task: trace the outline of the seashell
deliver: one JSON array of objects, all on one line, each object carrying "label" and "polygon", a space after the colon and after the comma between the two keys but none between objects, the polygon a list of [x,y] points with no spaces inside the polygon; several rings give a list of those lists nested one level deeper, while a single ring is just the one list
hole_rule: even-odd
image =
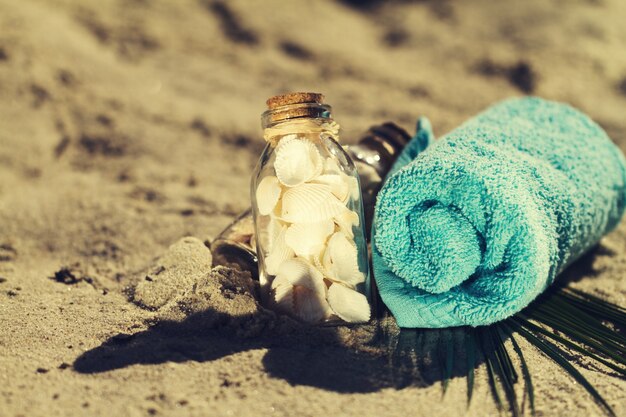
[{"label": "seashell", "polygon": [[312,182],[315,183],[326,184],[330,186],[331,192],[338,200],[344,203],[347,201],[350,191],[350,186],[347,180],[348,177],[344,175],[328,174],[323,174],[313,179]]},{"label": "seashell", "polygon": [[316,269],[320,271],[324,276],[325,277],[326,277],[330,274],[326,270],[322,262],[322,258],[325,252],[325,250],[321,252],[313,255],[309,257],[309,259]]},{"label": "seashell", "polygon": [[280,141],[276,151],[276,159],[274,165],[276,175],[279,181],[286,186],[293,187],[310,180],[321,173],[323,168],[323,161],[321,156],[315,145],[311,141],[304,139],[298,139],[294,134],[284,138]]},{"label": "seashell", "polygon": [[270,253],[265,258],[265,266],[266,272],[270,275],[277,275],[279,268],[285,261],[295,257],[294,251],[285,243],[285,235],[287,230],[287,226],[282,226],[282,227],[276,238],[272,242]]},{"label": "seashell", "polygon": [[252,242],[256,243],[258,242],[265,251],[265,253],[271,252],[276,242],[283,227],[288,226],[288,223],[284,222],[280,217],[275,216],[272,212],[269,216],[257,218],[259,224],[258,231],[258,235],[253,237]]},{"label": "seashell", "polygon": [[365,278],[363,273],[359,270],[358,261],[358,252],[355,244],[342,232],[336,232],[331,237],[328,242],[326,251],[323,256],[322,262],[324,269],[328,274],[330,280],[341,282],[351,286],[364,282]]},{"label": "seashell", "polygon": [[275,279],[272,284],[272,288],[285,284],[306,286],[325,297],[326,286],[323,280],[323,276],[314,266],[304,259],[299,258],[295,258],[284,261],[279,267],[279,269]]},{"label": "seashell", "polygon": [[263,215],[269,215],[274,209],[280,198],[280,195],[282,190],[278,178],[274,176],[268,176],[263,178],[257,186],[256,197],[259,213]]},{"label": "seashell", "polygon": [[350,197],[353,200],[358,200],[361,195],[361,191],[359,181],[360,180],[356,177],[346,175],[346,179],[348,186]]},{"label": "seashell", "polygon": [[330,316],[332,312],[326,300],[326,286],[321,273],[305,260],[296,258],[285,261],[280,265],[278,273],[271,286],[275,301],[278,308],[288,314],[310,323],[318,322]]},{"label": "seashell", "polygon": [[351,323],[367,322],[370,318],[370,307],[366,297],[362,293],[346,287],[338,283],[332,283],[328,289],[327,296],[328,303],[335,314],[344,321]]},{"label": "seashell", "polygon": [[282,199],[279,199],[276,205],[271,213],[271,216],[275,218],[281,218],[282,210]]},{"label": "seashell", "polygon": [[278,239],[283,228],[283,227],[287,226],[282,220],[276,217],[272,216],[271,215],[267,228],[262,228],[262,231],[266,229],[266,234],[268,238],[267,242],[267,250],[271,251],[275,243]]},{"label": "seashell", "polygon": [[286,244],[293,250],[297,256],[306,257],[318,253],[323,249],[328,236],[332,234],[334,230],[334,223],[331,219],[320,222],[312,223],[300,223],[292,224],[287,230],[285,237]]},{"label": "seashell", "polygon": [[330,185],[325,184],[306,183],[289,189],[284,193],[282,201],[282,216],[283,220],[294,223],[305,223],[318,222],[333,218],[343,211],[345,207],[332,193]]},{"label": "seashell", "polygon": [[335,222],[339,228],[339,230],[345,234],[348,238],[353,239],[354,235],[353,227],[359,226],[360,222],[359,215],[354,211],[347,209],[338,215],[333,218]]},{"label": "seashell", "polygon": [[324,164],[324,168],[323,173],[325,174],[329,174],[336,175],[343,174],[343,172],[336,161],[332,158],[327,158]]},{"label": "seashell", "polygon": [[[325,163],[323,173],[320,177],[324,177],[330,175],[339,175],[346,184],[348,188],[349,195],[351,199],[356,200],[360,197],[361,192],[359,183],[359,179],[355,176],[348,175],[343,172],[336,161],[332,158],[328,158]],[[340,199],[345,202],[347,199]],[[318,183],[318,178],[314,180]]]}]

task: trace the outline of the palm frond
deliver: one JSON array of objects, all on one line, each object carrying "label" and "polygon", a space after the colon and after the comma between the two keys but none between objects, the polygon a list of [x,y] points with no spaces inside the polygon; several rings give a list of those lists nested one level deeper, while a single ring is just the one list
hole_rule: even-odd
[{"label": "palm frond", "polygon": [[[620,367],[609,361],[604,359],[590,350],[583,347],[557,334],[539,326],[531,322],[528,318],[521,314],[519,314],[509,320],[513,321],[530,331],[540,334],[564,345],[573,350],[586,356],[625,376],[626,376],[626,368]],[[623,363],[626,359],[622,357],[616,356],[610,352],[607,355],[619,363]]]},{"label": "palm frond", "polygon": [[504,344],[504,340],[501,336],[501,331],[499,323],[491,326],[483,327],[477,329],[477,333],[480,343],[487,368],[487,373],[492,395],[497,407],[500,411],[504,410],[504,401],[508,403],[508,408],[513,416],[516,417],[520,415],[519,407],[515,390],[515,383],[517,380],[517,373],[513,367],[511,359]]},{"label": "palm frond", "polygon": [[586,312],[602,320],[608,320],[621,327],[626,327],[626,308],[617,305],[601,299],[591,294],[571,288],[565,288],[558,292],[559,295]]},{"label": "palm frond", "polygon": [[503,368],[509,376],[510,383],[514,384],[518,381],[518,376],[516,371],[513,365],[510,357],[504,343],[507,337],[504,333],[504,327],[501,323],[491,327],[492,336],[496,341],[499,355],[502,359]]},{"label": "palm frond", "polygon": [[[522,415],[527,400],[531,415],[535,415],[535,404],[536,400],[531,371],[525,358],[524,353],[514,336],[518,334],[549,358],[582,386],[609,416],[614,416],[614,411],[597,390],[570,361],[567,349],[576,352],[626,378],[626,338],[618,330],[626,325],[626,309],[579,290],[564,288],[553,288],[523,311],[504,321],[493,325],[475,328],[467,327],[454,330],[446,329],[401,329],[400,333],[391,331],[390,314],[381,301],[379,314],[383,317],[379,340],[389,349],[391,373],[398,387],[407,385],[408,352],[418,359],[438,359],[441,371],[442,395],[446,393],[455,368],[455,358],[465,354],[466,361],[465,366],[460,366],[467,381],[467,404],[469,408],[475,387],[475,370],[479,363],[479,355],[484,360],[487,372],[487,378],[494,402],[500,412],[508,410],[513,417]],[[523,397],[520,405],[515,389],[519,379],[519,371],[524,383]],[[516,368],[509,353],[509,342],[519,361]],[[455,348],[455,335],[462,335],[462,342]]]},{"label": "palm frond", "polygon": [[609,343],[618,348],[626,350],[626,339],[620,334],[605,326],[601,320],[574,306],[556,294],[549,302],[537,304],[531,312],[557,321],[563,324],[569,325],[579,332],[595,337],[602,337],[608,339]]},{"label": "palm frond", "polygon": [[443,373],[442,384],[443,395],[444,395],[448,387],[452,374],[454,363],[454,341],[450,332],[446,330],[440,330],[439,338],[439,348],[442,373]]},{"label": "palm frond", "polygon": [[475,376],[476,359],[477,345],[476,341],[475,328],[467,328],[465,333],[465,340],[466,366],[467,390],[467,404],[469,408],[469,404],[470,405],[473,393]]},{"label": "palm frond", "polygon": [[[534,389],[532,379],[528,366],[523,353],[516,340],[512,333],[510,338],[513,348],[517,355],[520,361],[520,366],[524,380],[525,388],[524,402],[527,396],[530,405],[531,415],[535,416]],[[505,328],[509,329],[508,325],[505,322]]]},{"label": "palm frond", "polygon": [[488,348],[484,352],[488,361],[492,361],[492,370],[494,375],[499,382],[504,392],[504,395],[508,403],[509,409],[514,417],[520,416],[520,414],[514,386],[517,379],[517,374],[512,366],[512,362],[504,344],[504,341],[500,335],[500,323],[485,327],[483,334],[485,345]]},{"label": "palm frond", "polygon": [[496,374],[493,355],[489,354],[491,350],[488,345],[490,340],[485,334],[484,330],[477,330],[477,334],[485,361],[489,385],[498,411],[503,411],[503,406],[502,397],[497,379],[496,378]]},{"label": "palm frond", "polygon": [[615,416],[614,412],[610,406],[593,386],[569,361],[562,353],[562,350],[552,343],[538,337],[514,321],[511,321],[513,329],[518,333],[525,338],[532,344],[553,360],[588,391],[599,405],[611,416]]}]

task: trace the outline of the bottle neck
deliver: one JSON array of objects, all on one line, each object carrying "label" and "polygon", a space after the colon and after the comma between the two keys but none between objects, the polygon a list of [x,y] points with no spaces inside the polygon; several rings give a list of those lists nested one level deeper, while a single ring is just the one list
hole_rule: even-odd
[{"label": "bottle neck", "polygon": [[331,136],[333,139],[338,140],[339,125],[332,119],[330,106],[318,103],[302,103],[298,104],[283,106],[268,110],[262,114],[262,126],[264,130],[264,138],[274,147],[282,137],[293,134],[302,135],[320,135],[325,134]]}]

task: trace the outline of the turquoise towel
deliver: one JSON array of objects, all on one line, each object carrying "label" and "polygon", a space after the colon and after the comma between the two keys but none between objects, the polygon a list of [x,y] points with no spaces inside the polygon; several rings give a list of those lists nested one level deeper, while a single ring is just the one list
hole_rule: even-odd
[{"label": "turquoise towel", "polygon": [[437,141],[421,152],[433,137],[428,122],[422,118],[416,137],[400,157],[379,194],[376,207],[373,255],[374,272],[381,296],[401,327],[446,327],[464,325],[485,325],[504,319],[521,310],[550,285],[558,274],[618,224],[624,211],[626,196],[626,162],[623,155],[599,126],[582,113],[566,105],[535,98],[523,98],[504,101],[488,109]]}]

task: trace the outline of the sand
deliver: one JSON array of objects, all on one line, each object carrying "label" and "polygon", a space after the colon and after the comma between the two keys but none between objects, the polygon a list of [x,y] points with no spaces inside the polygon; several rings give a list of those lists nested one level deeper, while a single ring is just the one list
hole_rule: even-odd
[{"label": "sand", "polygon": [[[342,125],[346,144],[373,123],[392,120],[411,131],[419,114],[430,116],[436,133],[441,135],[494,101],[527,93],[567,102],[590,114],[626,152],[626,3],[621,0],[495,2],[491,1],[366,1],[269,1],[155,0],[80,1],[76,0],[0,0],[0,416],[230,416],[415,416],[498,416],[481,366],[473,401],[467,408],[465,379],[454,378],[443,398],[435,362],[410,376],[411,365],[390,363],[377,344],[374,326],[307,329],[258,305],[254,280],[227,268],[211,269],[207,243],[248,205],[249,176],[263,147],[259,121],[266,97],[290,90],[323,91]],[[625,221],[598,248],[567,271],[571,284],[626,306],[626,225]],[[582,388],[522,340],[534,376],[538,416],[594,416],[602,413]],[[598,388],[619,415],[626,415],[625,381],[573,354],[571,359]]]}]

